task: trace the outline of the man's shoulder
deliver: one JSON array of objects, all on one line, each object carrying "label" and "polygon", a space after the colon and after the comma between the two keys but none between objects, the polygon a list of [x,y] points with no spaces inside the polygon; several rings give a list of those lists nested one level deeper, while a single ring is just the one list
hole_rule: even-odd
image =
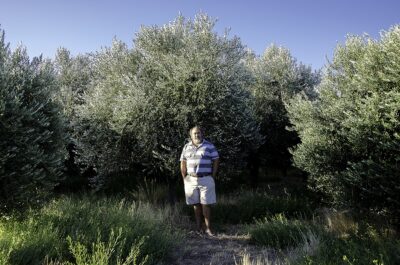
[{"label": "man's shoulder", "polygon": [[215,148],[214,144],[209,141],[205,140],[204,140],[203,144],[206,146],[207,146],[211,148]]},{"label": "man's shoulder", "polygon": [[185,151],[187,148],[191,148],[192,146],[192,142],[190,141],[186,143],[183,148]]}]

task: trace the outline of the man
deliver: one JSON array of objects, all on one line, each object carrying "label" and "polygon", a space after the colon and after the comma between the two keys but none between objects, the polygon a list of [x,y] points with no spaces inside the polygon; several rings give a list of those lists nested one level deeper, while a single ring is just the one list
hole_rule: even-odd
[{"label": "man", "polygon": [[184,146],[180,159],[181,165],[180,163],[181,174],[183,178],[185,191],[186,203],[194,206],[195,217],[198,231],[202,233],[202,215],[204,216],[205,226],[204,232],[209,236],[213,236],[210,224],[210,204],[215,204],[216,202],[215,184],[214,179],[216,176],[218,170],[219,160],[219,155],[214,145],[203,138],[203,134],[201,129],[198,125],[189,130],[191,141]]}]

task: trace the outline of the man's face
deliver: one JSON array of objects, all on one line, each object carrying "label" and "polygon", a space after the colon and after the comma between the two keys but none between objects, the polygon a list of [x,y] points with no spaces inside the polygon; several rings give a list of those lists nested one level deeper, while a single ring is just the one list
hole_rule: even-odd
[{"label": "man's face", "polygon": [[202,134],[199,128],[194,128],[193,130],[192,128],[191,134],[191,136],[190,134],[192,140],[194,144],[200,144],[202,142],[203,138],[202,139]]}]

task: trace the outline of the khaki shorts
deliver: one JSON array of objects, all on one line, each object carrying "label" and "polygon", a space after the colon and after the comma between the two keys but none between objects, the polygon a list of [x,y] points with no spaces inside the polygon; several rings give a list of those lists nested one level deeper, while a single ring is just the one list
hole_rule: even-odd
[{"label": "khaki shorts", "polygon": [[214,179],[210,176],[203,177],[199,178],[188,175],[184,179],[184,185],[186,201],[187,205],[200,204],[206,205],[211,204],[215,204],[216,202],[215,184]]}]

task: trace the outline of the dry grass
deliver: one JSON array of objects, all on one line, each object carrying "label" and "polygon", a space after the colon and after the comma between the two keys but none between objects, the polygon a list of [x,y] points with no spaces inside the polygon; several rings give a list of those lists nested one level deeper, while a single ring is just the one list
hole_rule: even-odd
[{"label": "dry grass", "polygon": [[235,265],[281,265],[286,264],[281,261],[277,259],[276,258],[276,257],[271,258],[267,255],[260,255],[254,256],[252,257],[250,253],[245,252],[239,260],[240,261],[236,261],[235,259]]},{"label": "dry grass", "polygon": [[321,241],[322,241],[319,235],[310,231],[307,231],[309,232],[303,234],[303,242],[298,246],[294,248],[290,248],[285,251],[282,255],[284,257],[285,263],[283,264],[290,264],[294,263],[301,258],[305,256],[311,256],[315,255],[318,251],[321,245]]},{"label": "dry grass", "polygon": [[348,211],[338,211],[330,209],[322,209],[321,211],[324,225],[326,226],[327,230],[327,231],[332,232],[336,234],[340,237],[346,238],[348,235],[357,231],[359,227],[358,224],[352,217]]}]

